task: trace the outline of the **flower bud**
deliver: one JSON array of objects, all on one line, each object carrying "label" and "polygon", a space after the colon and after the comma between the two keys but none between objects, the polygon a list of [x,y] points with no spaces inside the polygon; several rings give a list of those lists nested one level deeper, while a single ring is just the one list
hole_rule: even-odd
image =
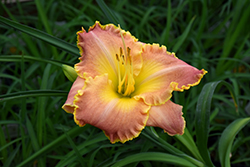
[{"label": "flower bud", "polygon": [[77,74],[74,68],[70,66],[63,64],[62,63],[62,68],[65,75],[71,82],[74,82],[76,80],[77,76]]}]

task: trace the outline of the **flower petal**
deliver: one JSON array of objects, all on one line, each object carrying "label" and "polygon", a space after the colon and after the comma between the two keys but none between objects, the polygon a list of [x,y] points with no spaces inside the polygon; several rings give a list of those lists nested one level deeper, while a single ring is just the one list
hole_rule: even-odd
[{"label": "flower petal", "polygon": [[78,91],[78,93],[75,97],[74,105],[76,106],[74,113],[75,122],[80,126],[84,126],[86,124],[90,124],[99,128],[105,131],[105,135],[110,139],[111,143],[116,143],[114,142],[120,141],[123,143],[136,137],[140,134],[141,130],[145,127],[148,116],[148,112],[151,107],[144,103],[142,99],[138,100],[138,101],[132,98],[124,97],[118,94],[115,90],[112,84],[112,81],[108,79],[108,75],[107,74],[100,76],[96,76],[94,79],[90,77],[85,81],[85,86],[82,90]]},{"label": "flower petal", "polygon": [[74,111],[75,105],[74,107],[73,100],[74,102],[74,97],[77,93],[77,91],[82,89],[84,85],[85,80],[80,77],[77,77],[77,78],[73,84],[69,93],[67,99],[65,103],[62,107],[65,111],[69,113],[73,113]]},{"label": "flower petal", "polygon": [[172,136],[178,134],[182,135],[184,132],[185,125],[185,121],[183,117],[182,116],[182,106],[179,105],[172,102],[173,101],[168,100],[165,104],[158,106],[152,106],[149,112],[149,118],[147,122],[147,126],[153,126],[162,128],[166,132],[170,135]]},{"label": "flower petal", "polygon": [[[111,79],[114,85],[117,85],[117,64],[116,54],[120,55],[120,47],[122,48],[124,53],[123,43],[121,38],[120,29],[112,24],[102,25],[97,21],[93,26],[89,28],[89,32],[87,32],[83,29],[77,33],[78,37],[78,41],[77,44],[80,50],[81,58],[79,63],[75,65],[76,72],[85,79],[91,76],[93,78],[96,76],[101,75],[108,72],[109,79]],[[125,32],[124,30],[121,30],[126,46],[131,49],[130,54],[132,58],[134,75],[137,76],[139,73],[142,66],[142,57],[141,59],[142,44],[138,42],[136,38],[132,36],[129,32]]]},{"label": "flower petal", "polygon": [[199,70],[189,65],[176,57],[174,53],[167,52],[165,46],[159,47],[159,45],[157,44],[150,45],[146,43],[143,47],[142,57],[143,59],[143,66],[139,75],[135,79],[135,91],[132,95],[137,99],[141,98],[144,99],[145,103],[149,105],[158,105],[163,104],[172,97],[172,91],[183,91],[190,88],[190,86],[194,86],[198,84],[203,76],[203,75],[207,73],[205,70]]}]

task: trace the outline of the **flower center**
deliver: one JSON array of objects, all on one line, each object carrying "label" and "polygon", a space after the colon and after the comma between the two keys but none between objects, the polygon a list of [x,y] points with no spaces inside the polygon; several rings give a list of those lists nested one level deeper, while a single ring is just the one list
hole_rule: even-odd
[{"label": "flower center", "polygon": [[120,55],[116,54],[116,58],[118,63],[118,93],[122,94],[124,96],[129,96],[134,90],[134,86],[135,82],[133,76],[133,64],[132,59],[130,55],[130,49],[128,46],[124,56],[122,48],[120,46]]}]

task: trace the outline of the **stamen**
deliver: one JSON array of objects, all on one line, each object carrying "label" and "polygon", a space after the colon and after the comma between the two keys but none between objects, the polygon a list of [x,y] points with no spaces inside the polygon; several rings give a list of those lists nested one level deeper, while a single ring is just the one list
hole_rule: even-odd
[{"label": "stamen", "polygon": [[127,56],[126,49],[125,41],[124,40],[121,30],[120,25],[118,23],[119,30],[120,28],[120,33],[122,40],[123,44],[123,48],[126,56]]},{"label": "stamen", "polygon": [[[132,58],[130,54],[131,49],[128,46],[127,48],[120,28],[120,25],[118,25],[118,26],[120,30],[120,34],[122,39],[123,45],[123,49],[121,46],[120,49],[120,55],[116,54],[116,57],[118,65],[118,93],[122,94],[124,96],[129,96],[134,90],[134,86],[133,69],[133,65]],[[124,50],[124,55],[123,53]]]}]

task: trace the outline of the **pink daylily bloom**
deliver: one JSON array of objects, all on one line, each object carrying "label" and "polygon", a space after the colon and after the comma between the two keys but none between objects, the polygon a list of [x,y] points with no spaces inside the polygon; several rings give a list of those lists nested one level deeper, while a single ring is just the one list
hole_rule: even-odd
[{"label": "pink daylily bloom", "polygon": [[78,37],[78,45],[81,55],[80,62],[75,65],[75,70],[78,76],[69,92],[67,100],[62,108],[67,112],[73,114],[75,122],[80,126],[84,126],[86,124],[90,124],[103,130],[112,143],[119,141],[123,143],[138,136],[146,126],[153,126],[161,128],[170,135],[183,134],[185,126],[185,121],[182,115],[182,106],[176,104],[170,101],[173,91],[183,91],[198,84],[207,71],[203,70],[199,70],[178,59],[175,54],[167,51],[165,46],[160,46],[157,44],[144,44],[140,42],[128,32],[124,31],[112,24],[102,25],[97,21],[87,32],[83,29],[77,33]]}]

